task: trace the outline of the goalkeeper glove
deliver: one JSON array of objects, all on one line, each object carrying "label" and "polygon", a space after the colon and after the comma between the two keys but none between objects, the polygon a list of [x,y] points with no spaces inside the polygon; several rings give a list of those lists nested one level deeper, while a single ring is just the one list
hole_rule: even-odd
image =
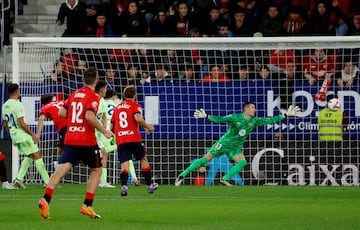
[{"label": "goalkeeper glove", "polygon": [[290,116],[296,116],[301,112],[299,107],[297,106],[290,105],[288,109],[286,115],[285,113],[285,117]]},{"label": "goalkeeper glove", "polygon": [[206,113],[204,109],[196,109],[194,113],[194,117],[197,118],[207,118],[208,116]]}]

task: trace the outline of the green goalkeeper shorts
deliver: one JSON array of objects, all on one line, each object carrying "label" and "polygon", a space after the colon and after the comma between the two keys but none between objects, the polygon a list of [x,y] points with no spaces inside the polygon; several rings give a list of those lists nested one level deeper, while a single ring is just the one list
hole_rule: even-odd
[{"label": "green goalkeeper shorts", "polygon": [[242,149],[242,145],[238,145],[224,144],[218,141],[212,146],[208,152],[215,157],[219,157],[225,154],[227,154],[229,158],[229,159],[233,160],[234,156],[241,154],[243,154]]}]

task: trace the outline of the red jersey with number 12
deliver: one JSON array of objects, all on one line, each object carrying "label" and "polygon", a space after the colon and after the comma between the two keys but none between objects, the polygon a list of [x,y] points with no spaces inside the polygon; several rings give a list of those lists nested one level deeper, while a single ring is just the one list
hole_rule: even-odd
[{"label": "red jersey with number 12", "polygon": [[117,145],[125,143],[134,142],[141,142],[142,140],[140,132],[139,133],[138,123],[135,119],[135,113],[142,113],[141,105],[134,101],[130,100],[124,100],[116,106],[113,113],[111,122],[113,123],[113,129],[115,134],[116,140]]},{"label": "red jersey with number 12", "polygon": [[90,88],[85,86],[71,93],[68,99],[65,101],[64,106],[67,110],[67,131],[65,137],[64,144],[68,145],[81,146],[93,146],[97,145],[95,134],[95,128],[87,121],[85,117],[86,111],[93,111],[96,115],[98,108],[100,99],[98,95]]},{"label": "red jersey with number 12", "polygon": [[53,101],[45,105],[41,108],[39,112],[39,116],[43,114],[45,117],[50,119],[53,120],[54,125],[57,132],[59,133],[63,127],[65,127],[67,123],[67,119],[59,117],[58,114],[59,111],[62,106],[63,106],[64,102],[62,101]]}]

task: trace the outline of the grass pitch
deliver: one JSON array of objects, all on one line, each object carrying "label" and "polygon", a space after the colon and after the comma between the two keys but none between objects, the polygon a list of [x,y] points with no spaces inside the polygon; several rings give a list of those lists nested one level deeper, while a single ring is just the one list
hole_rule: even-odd
[{"label": "grass pitch", "polygon": [[360,229],[360,187],[302,187],[280,186],[238,186],[234,187],[214,186],[160,186],[154,194],[149,195],[145,186],[135,187],[129,186],[129,195],[125,197],[120,197],[120,188],[112,189],[99,188],[95,198],[94,209],[101,215],[101,219],[91,219],[80,214],[79,210],[84,198],[85,190],[85,185],[64,185],[55,191],[50,207],[51,220],[41,220],[36,202],[43,196],[44,188],[40,185],[29,185],[23,190],[0,190],[0,223],[1,229],[35,229],[39,230],[52,229],[98,229],[133,229],[160,230],[165,229],[178,230],[245,229],[337,229]]}]

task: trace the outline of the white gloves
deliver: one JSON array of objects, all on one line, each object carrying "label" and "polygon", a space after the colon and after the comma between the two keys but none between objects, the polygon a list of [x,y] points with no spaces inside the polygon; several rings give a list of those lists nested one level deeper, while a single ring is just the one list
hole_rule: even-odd
[{"label": "white gloves", "polygon": [[296,116],[301,112],[299,107],[297,106],[290,105],[288,109],[286,114],[284,115],[289,116]]},{"label": "white gloves", "polygon": [[193,116],[196,118],[207,118],[207,115],[204,109],[196,109]]}]

